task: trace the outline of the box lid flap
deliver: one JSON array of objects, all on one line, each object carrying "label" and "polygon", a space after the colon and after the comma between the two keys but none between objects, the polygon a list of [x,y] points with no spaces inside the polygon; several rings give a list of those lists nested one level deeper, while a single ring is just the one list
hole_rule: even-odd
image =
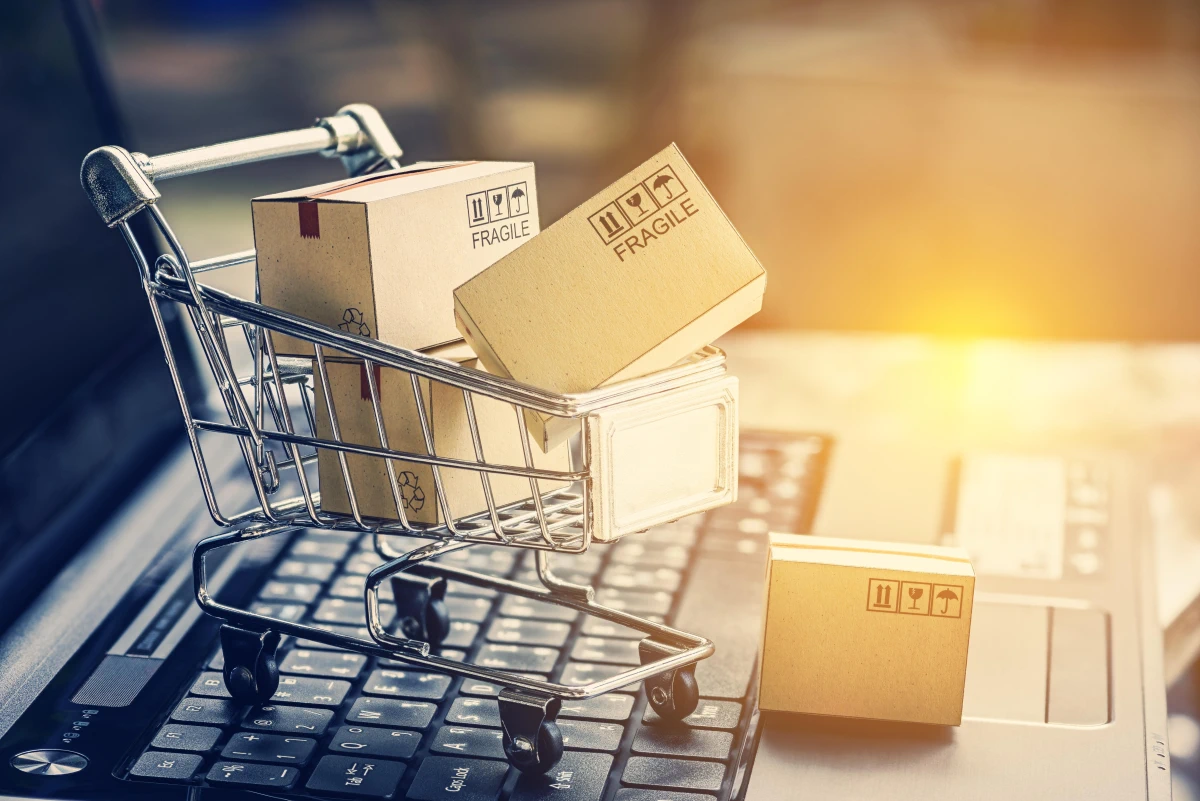
[{"label": "box lid flap", "polygon": [[258,197],[254,202],[319,200],[333,202],[360,203],[421,191],[434,187],[529,166],[529,163],[517,162],[450,161],[446,162],[423,162],[396,169]]},{"label": "box lid flap", "polygon": [[939,573],[960,576],[975,576],[967,551],[957,547],[875,541],[778,533],[770,533],[769,539],[771,561],[803,562]]}]

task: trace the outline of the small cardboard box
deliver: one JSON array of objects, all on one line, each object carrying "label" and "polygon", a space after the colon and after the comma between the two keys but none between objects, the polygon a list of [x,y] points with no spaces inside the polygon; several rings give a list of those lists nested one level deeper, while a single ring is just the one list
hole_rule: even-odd
[{"label": "small cardboard box", "polygon": [[772,533],[770,537],[764,643],[760,664],[760,706],[762,710],[945,725],[961,724],[975,579],[970,560],[962,549]]},{"label": "small cardboard box", "polygon": [[[760,310],[767,274],[676,147],[672,145],[455,290],[455,322],[489,371],[559,393],[579,392],[672,366]],[[579,427],[573,421],[527,414],[534,435],[544,448],[551,448]]]},{"label": "small cardboard box", "polygon": [[[325,361],[342,441],[380,448],[369,382],[362,362]],[[419,382],[437,456],[470,461],[476,460],[461,389],[422,378]],[[377,367],[376,380],[389,448],[419,454],[427,453],[409,373]],[[515,407],[476,393],[471,395],[485,458],[494,465],[525,466]],[[383,458],[347,453],[347,462],[361,515],[397,520],[394,496]],[[432,466],[397,460],[393,463],[408,522],[435,524],[445,522],[437,501]],[[479,472],[441,467],[440,473],[452,515],[458,518],[488,509]],[[320,448],[318,458],[322,510],[350,515],[351,511],[337,452]],[[528,478],[489,474],[493,497],[497,506],[532,497]],[[569,450],[566,444],[546,455],[531,447],[535,468],[569,471]],[[315,368],[318,438],[332,439],[325,395],[319,373]],[[458,347],[429,349],[433,354],[467,367],[477,368],[475,355],[461,342]],[[547,481],[537,482],[542,494],[565,485]]]},{"label": "small cardboard box", "polygon": [[[478,161],[424,164],[255,199],[251,205],[262,303],[334,328],[414,350],[459,339],[453,317],[452,290],[540,231],[533,164]],[[312,346],[290,337],[275,334],[272,339],[279,354],[313,357]]]}]

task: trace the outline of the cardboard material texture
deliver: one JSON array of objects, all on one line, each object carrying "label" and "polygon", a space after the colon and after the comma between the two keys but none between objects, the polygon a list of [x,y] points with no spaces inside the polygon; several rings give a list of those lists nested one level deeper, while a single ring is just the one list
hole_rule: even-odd
[{"label": "cardboard material texture", "polygon": [[960,549],[772,533],[770,537],[764,643],[760,667],[760,706],[762,710],[946,725],[961,724],[975,578],[967,553]]},{"label": "cardboard material texture", "polygon": [[[369,384],[363,362],[325,361],[342,441],[375,447],[380,445]],[[418,380],[437,456],[470,461],[476,460],[461,389],[422,378]],[[380,367],[375,375],[389,448],[417,454],[428,454],[409,373]],[[525,466],[515,407],[482,395],[471,394],[485,459],[494,464]],[[384,459],[347,453],[347,463],[361,515],[397,520],[394,495]],[[437,500],[432,466],[397,460],[393,462],[405,514],[410,522],[434,524],[445,522]],[[458,518],[488,509],[480,476],[476,471],[442,467],[440,473],[452,516]],[[322,510],[350,515],[351,511],[337,451],[319,449],[318,458]],[[497,506],[532,497],[528,478],[490,474],[493,498]],[[569,449],[565,445],[546,455],[531,447],[534,465],[541,469],[569,471]],[[326,399],[319,372],[314,370],[317,382],[315,395],[319,438],[332,438]],[[431,349],[434,355],[477,369],[476,356],[461,342],[458,348]],[[543,494],[566,484],[540,480],[539,489]]]},{"label": "cardboard material texture", "polygon": [[[669,367],[760,310],[767,274],[676,147],[671,145],[454,291],[455,323],[489,371],[559,393],[579,392]],[[573,421],[528,413],[528,422],[544,449],[553,447],[579,428]]]},{"label": "cardboard material texture", "polygon": [[[420,349],[459,339],[452,310],[452,290],[539,232],[537,196],[532,163],[480,162],[449,162],[423,164],[254,199],[252,209],[262,303],[332,327],[410,349]],[[273,334],[273,342],[279,354],[313,357],[312,346],[285,335]]]}]

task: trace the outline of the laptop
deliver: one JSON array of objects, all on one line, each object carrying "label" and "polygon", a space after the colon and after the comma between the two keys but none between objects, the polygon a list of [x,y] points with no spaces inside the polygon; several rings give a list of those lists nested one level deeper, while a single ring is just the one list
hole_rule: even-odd
[{"label": "laptop", "polygon": [[[128,255],[119,237],[102,227],[77,184],[78,162],[91,147],[125,141],[100,65],[86,5],[24,3],[13,64],[0,71],[6,96],[26,103],[19,113],[55,133],[26,143],[37,150],[8,167],[29,193],[5,210],[4,320],[10,370],[30,378],[23,393],[6,391],[0,492],[6,508],[0,535],[0,794],[24,798],[218,797],[654,801],[807,798],[1169,798],[1161,635],[1155,615],[1144,480],[1137,462],[1112,453],[939,453],[915,443],[889,451],[837,431],[755,430],[755,413],[743,414],[738,502],[554,564],[564,578],[594,584],[602,601],[712,637],[718,652],[696,667],[702,701],[681,725],[658,719],[638,686],[563,707],[558,719],[567,753],[545,777],[521,776],[504,762],[493,685],[466,679],[436,680],[398,665],[300,640],[280,650],[281,692],[266,705],[234,704],[223,686],[216,625],[194,603],[190,553],[197,540],[218,530],[206,513],[171,386]],[[755,675],[767,531],[959,542],[971,552],[979,575],[962,727],[948,728],[762,715],[755,708]],[[361,629],[363,576],[381,562],[366,539],[348,532],[305,531],[213,555],[208,584],[219,600],[269,615],[353,631]],[[453,623],[441,653],[469,660],[486,648],[498,667],[525,670],[522,650],[532,646],[554,652],[546,676],[570,684],[608,675],[637,659],[633,633],[570,611],[455,585],[446,599]],[[523,551],[476,545],[445,558],[499,576],[528,579],[533,563]],[[214,476],[244,469],[234,449],[208,453]],[[772,377],[748,371],[742,376],[744,395],[771,393]],[[42,325],[47,308],[71,325]],[[184,380],[199,381],[196,365],[183,364]]]}]

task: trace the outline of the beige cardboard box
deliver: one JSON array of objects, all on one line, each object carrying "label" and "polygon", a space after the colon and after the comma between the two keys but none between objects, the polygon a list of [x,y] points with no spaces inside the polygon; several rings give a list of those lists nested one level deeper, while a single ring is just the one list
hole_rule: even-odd
[{"label": "beige cardboard box", "polygon": [[[251,202],[262,303],[323,324],[406,348],[421,349],[458,339],[452,308],[452,290],[540,231],[533,164],[526,163],[479,162],[432,163],[258,198]],[[312,347],[291,337],[273,335],[279,354],[312,357]]]},{"label": "beige cardboard box", "polygon": [[764,644],[760,665],[760,706],[762,710],[959,726],[961,721],[975,578],[968,556],[962,549],[771,533]]},{"label": "beige cardboard box", "polygon": [[[668,367],[707,344],[759,310],[766,281],[766,272],[673,144],[454,291],[456,323],[489,371],[556,392],[578,392]],[[530,414],[529,424],[544,447],[552,447],[578,428],[573,422]]]},{"label": "beige cardboard box", "polygon": [[[369,384],[362,363],[326,360],[329,382],[343,442],[380,447]],[[438,456],[472,461],[476,460],[461,389],[441,383],[418,379]],[[375,378],[390,449],[427,454],[410,376],[396,369],[380,369]],[[516,413],[512,405],[473,393],[472,398],[484,454],[489,462],[512,466],[525,465]],[[361,515],[396,520],[395,500],[383,459],[349,453],[346,458]],[[432,467],[396,460],[394,466],[408,522],[436,524],[445,521],[437,503]],[[440,473],[454,518],[487,510],[479,472],[441,467]],[[323,510],[347,514],[351,511],[337,452],[322,448],[317,455]],[[499,505],[527,498],[532,495],[528,478],[492,474],[490,480],[494,501]],[[545,454],[531,447],[536,468],[569,471],[569,451],[565,445]],[[332,438],[320,373],[314,370],[318,383],[315,394],[319,438]],[[468,367],[477,367],[474,354],[462,343],[458,349],[432,349],[434,354]],[[562,485],[540,480],[538,489],[544,493]]]}]

